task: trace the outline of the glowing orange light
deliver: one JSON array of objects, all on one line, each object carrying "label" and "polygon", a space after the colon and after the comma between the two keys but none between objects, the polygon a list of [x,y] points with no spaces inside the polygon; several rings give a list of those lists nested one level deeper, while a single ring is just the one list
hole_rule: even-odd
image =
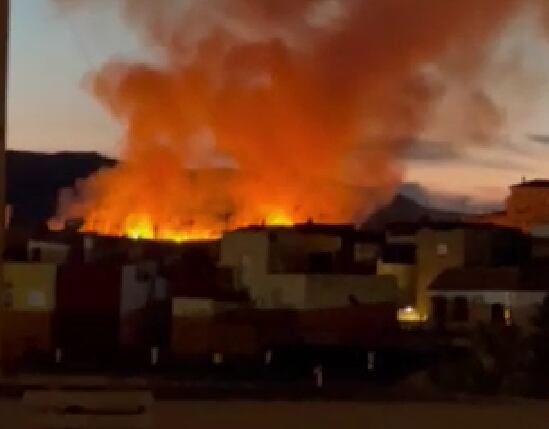
[{"label": "glowing orange light", "polygon": [[192,229],[184,230],[165,228],[156,228],[150,218],[144,215],[130,216],[127,221],[123,235],[135,240],[145,239],[150,240],[172,241],[179,243],[191,241],[198,241],[213,240],[219,238],[220,234],[208,229]]},{"label": "glowing orange light", "polygon": [[271,226],[290,226],[294,225],[294,221],[285,213],[281,211],[273,211],[268,213],[265,220],[266,225]]}]

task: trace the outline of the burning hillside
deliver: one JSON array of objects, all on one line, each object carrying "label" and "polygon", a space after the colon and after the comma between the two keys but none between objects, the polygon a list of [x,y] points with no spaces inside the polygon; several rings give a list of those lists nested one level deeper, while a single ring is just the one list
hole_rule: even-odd
[{"label": "burning hillside", "polygon": [[546,6],[546,0],[464,0],[460,1],[422,0],[188,0],[120,0],[125,20],[141,34],[144,45],[161,54],[158,64],[113,60],[89,76],[87,87],[124,128],[122,160],[115,168],[104,170],[61,195],[56,225],[70,218],[84,218],[84,230],[112,235],[177,240],[214,238],[227,229],[259,223],[286,225],[307,221],[341,223],[363,218],[382,202],[390,198],[402,175],[401,156],[435,116],[432,112],[445,95],[446,83],[458,81],[462,84],[461,106],[475,118],[471,134],[485,136],[499,125],[498,110],[475,80],[483,72],[494,42],[515,15],[527,9],[536,13]]}]

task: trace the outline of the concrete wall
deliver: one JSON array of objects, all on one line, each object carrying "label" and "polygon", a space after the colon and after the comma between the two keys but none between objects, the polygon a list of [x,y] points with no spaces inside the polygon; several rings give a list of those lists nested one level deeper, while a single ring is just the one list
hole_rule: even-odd
[{"label": "concrete wall", "polygon": [[219,267],[229,267],[234,269],[235,275],[234,283],[237,289],[241,289],[248,290],[251,298],[253,300],[262,293],[256,289],[260,288],[268,269],[268,233],[265,231],[254,231],[245,230],[225,233],[221,241],[220,260]]},{"label": "concrete wall", "polygon": [[316,275],[296,274],[271,274],[264,277],[260,287],[256,288],[255,302],[257,307],[267,309],[298,309],[296,310],[334,308],[347,307],[351,305],[351,297],[362,303],[396,302],[400,296],[396,280],[393,276],[334,275],[320,274]]},{"label": "concrete wall", "polygon": [[303,274],[271,274],[263,278],[262,287],[257,289],[258,293],[256,296],[256,305],[260,308],[272,309],[280,308],[299,309],[304,308],[306,299],[306,292],[307,276]]},{"label": "concrete wall", "polygon": [[141,310],[145,308],[151,295],[154,282],[154,275],[146,270],[145,270],[150,277],[147,279],[140,279],[138,273],[139,267],[135,265],[130,265],[128,266],[124,266],[122,270],[120,312],[123,315],[137,310]]},{"label": "concrete wall", "polygon": [[6,287],[8,304],[8,308],[15,311],[44,312],[51,312],[55,307],[55,294],[57,271],[57,265],[48,263],[26,262],[8,262],[4,264],[4,279]]}]

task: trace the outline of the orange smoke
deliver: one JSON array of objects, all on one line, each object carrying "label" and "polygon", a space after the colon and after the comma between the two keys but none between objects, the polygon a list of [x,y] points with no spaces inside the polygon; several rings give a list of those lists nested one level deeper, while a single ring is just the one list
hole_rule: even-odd
[{"label": "orange smoke", "polygon": [[68,201],[66,197],[59,206],[58,220],[79,217],[84,218],[84,230],[107,234],[178,240],[217,238],[224,230],[251,224],[289,225],[309,220],[338,223],[357,221],[390,197],[402,178],[401,156],[430,120],[434,103],[444,94],[444,85],[427,71],[440,66],[454,79],[462,80],[473,105],[478,98],[479,88],[466,86],[481,71],[492,44],[511,18],[525,7],[544,8],[545,0],[220,0],[216,1],[122,0],[122,14],[140,33],[146,46],[155,49],[161,56],[157,64],[111,61],[88,79],[90,90],[124,128],[123,159],[117,167],[99,172],[87,180]]}]

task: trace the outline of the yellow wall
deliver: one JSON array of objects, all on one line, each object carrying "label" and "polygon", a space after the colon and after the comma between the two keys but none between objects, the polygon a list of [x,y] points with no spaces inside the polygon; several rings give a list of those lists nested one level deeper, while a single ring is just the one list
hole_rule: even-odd
[{"label": "yellow wall", "polygon": [[[416,299],[416,308],[422,317],[427,315],[429,311],[429,302],[428,291],[431,284],[438,275],[448,268],[459,267],[464,265],[465,261],[465,242],[466,234],[464,230],[460,229],[445,231],[440,231],[424,229],[419,232],[417,236],[417,276]],[[446,250],[445,254],[440,253],[441,246],[445,246]]]},{"label": "yellow wall", "polygon": [[57,268],[55,264],[29,262],[6,262],[4,265],[4,277],[8,296],[11,297],[11,304],[10,309],[18,311],[45,312],[52,311],[55,306],[55,292]]},{"label": "yellow wall", "polygon": [[410,264],[388,263],[379,260],[377,264],[377,275],[391,275],[395,277],[399,288],[406,303],[407,304],[415,304],[415,290],[417,269],[415,264]]},{"label": "yellow wall", "polygon": [[216,301],[208,298],[191,298],[180,297],[172,299],[172,317],[199,318],[210,318],[219,313],[226,311],[234,310],[239,308],[240,304],[236,303]]},{"label": "yellow wall", "polygon": [[383,276],[373,275],[369,276],[361,275],[308,275],[306,278],[306,299],[304,304],[304,308],[309,309],[323,309],[347,307],[351,305],[350,298],[352,296],[360,303],[365,304],[369,304],[391,302],[397,302],[399,294],[396,279],[392,276]]},{"label": "yellow wall", "polygon": [[334,255],[341,249],[342,243],[340,237],[321,234],[310,234],[292,230],[274,232],[275,240],[269,243],[269,264],[268,271],[272,273],[304,272],[307,268],[309,255],[313,253],[330,253]]}]

